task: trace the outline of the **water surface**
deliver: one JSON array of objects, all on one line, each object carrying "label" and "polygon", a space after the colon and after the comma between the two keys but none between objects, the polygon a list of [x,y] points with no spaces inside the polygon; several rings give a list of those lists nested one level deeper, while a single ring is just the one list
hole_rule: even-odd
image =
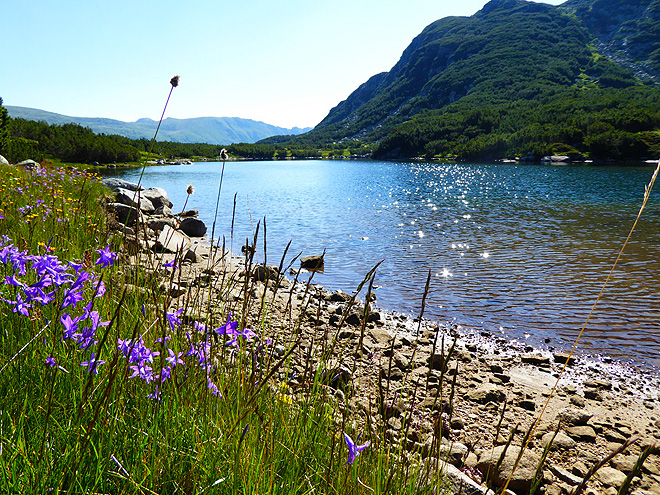
[{"label": "water surface", "polygon": [[[352,291],[375,264],[383,260],[376,279],[378,304],[382,307],[417,315],[428,270],[433,276],[426,316],[476,328],[482,328],[537,345],[550,338],[548,346],[568,348],[584,323],[637,213],[653,167],[615,167],[496,164],[454,164],[308,160],[301,161],[229,162],[225,168],[219,212],[215,232],[237,251],[265,215],[267,230],[267,263],[278,265],[286,243],[292,241],[290,253],[318,254],[326,250],[326,268],[313,279],[328,288]],[[581,341],[581,350],[591,353],[602,353],[650,367],[660,365],[660,198],[656,190]],[[192,165],[147,167],[142,184],[166,188],[175,210],[183,208],[188,183],[196,187],[185,208],[196,208],[211,232],[222,163],[197,163]],[[136,183],[141,170],[112,173]],[[230,236],[234,195],[237,201],[232,241]],[[258,259],[264,261],[263,239],[259,240]]]}]

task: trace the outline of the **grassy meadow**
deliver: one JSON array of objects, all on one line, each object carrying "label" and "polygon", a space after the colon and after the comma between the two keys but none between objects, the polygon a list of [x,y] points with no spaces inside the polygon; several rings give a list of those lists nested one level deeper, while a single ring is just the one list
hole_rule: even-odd
[{"label": "grassy meadow", "polygon": [[[383,442],[384,433],[362,416],[337,406],[330,389],[321,381],[320,363],[310,361],[312,372],[304,394],[290,395],[286,379],[295,342],[276,354],[267,323],[257,328],[241,328],[246,314],[217,314],[205,319],[203,309],[189,304],[180,308],[162,287],[163,280],[122,251],[122,236],[110,234],[103,204],[106,193],[95,174],[73,168],[53,167],[31,170],[3,166],[0,172],[0,398],[0,493],[230,493],[234,494],[295,493],[440,493],[444,485],[436,463],[412,463],[402,447]],[[176,264],[160,268],[176,271]]]}]

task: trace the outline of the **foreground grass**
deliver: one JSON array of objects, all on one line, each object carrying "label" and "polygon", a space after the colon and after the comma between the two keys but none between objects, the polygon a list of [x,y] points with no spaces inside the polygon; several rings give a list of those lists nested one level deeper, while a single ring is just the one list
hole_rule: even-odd
[{"label": "foreground grass", "polygon": [[[243,329],[237,322],[249,320],[245,315],[217,315],[207,320],[188,316],[202,313],[198,307],[176,308],[146,266],[130,266],[120,253],[121,239],[110,236],[100,202],[105,192],[92,173],[58,168],[30,172],[4,166],[0,171],[0,403],[0,492],[12,493],[437,493],[443,486],[436,466],[426,471],[410,465],[398,447],[383,443],[363,419],[338,408],[317,372],[306,394],[290,395],[280,377],[286,376],[294,343],[280,356],[275,353],[266,328]],[[362,443],[371,442],[351,464],[345,433]]]}]

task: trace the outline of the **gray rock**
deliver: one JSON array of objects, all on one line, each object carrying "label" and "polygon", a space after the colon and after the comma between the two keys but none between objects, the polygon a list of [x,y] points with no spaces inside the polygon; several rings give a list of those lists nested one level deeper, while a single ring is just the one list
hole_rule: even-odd
[{"label": "gray rock", "polygon": [[[571,449],[578,445],[576,441],[565,434],[559,431],[556,436],[552,442],[551,450],[566,449]],[[544,448],[548,445],[554,436],[554,432],[549,432],[543,435],[541,442]]]},{"label": "gray rock", "polygon": [[187,210],[183,211],[177,215],[178,217],[183,218],[193,217],[194,218],[198,217],[199,212],[195,209],[189,209],[191,210]]},{"label": "gray rock", "polygon": [[574,356],[572,356],[568,353],[554,353],[553,357],[554,357],[555,362],[561,364],[565,364],[567,363],[569,367],[570,366],[574,364],[576,360]]},{"label": "gray rock", "polygon": [[320,270],[324,268],[324,255],[313,255],[311,256],[307,256],[300,259],[301,264],[301,268],[312,270]]},{"label": "gray rock", "polygon": [[29,159],[22,161],[17,164],[18,166],[29,169],[36,169],[40,168],[40,164],[37,162],[33,160]]},{"label": "gray rock", "polygon": [[161,215],[169,218],[173,217],[171,208],[164,205],[155,210],[154,214],[157,215]]},{"label": "gray rock", "polygon": [[597,435],[594,429],[590,426],[573,426],[566,429],[566,433],[571,437],[578,440],[588,442],[595,442]]},{"label": "gray rock", "polygon": [[588,388],[584,390],[584,397],[587,399],[597,401],[601,401],[603,400],[603,396],[600,390],[591,388]]},{"label": "gray rock", "polygon": [[595,477],[605,486],[610,487],[620,488],[623,484],[627,476],[622,472],[616,469],[606,466],[604,466],[595,473]]},{"label": "gray rock", "polygon": [[632,471],[635,465],[638,458],[637,456],[628,456],[618,455],[613,458],[610,462],[611,466],[616,469],[623,472],[628,472]]},{"label": "gray rock", "polygon": [[550,464],[549,466],[550,470],[558,479],[567,483],[574,486],[580,484],[583,480],[583,478],[575,475],[560,467]]},{"label": "gray rock", "polygon": [[279,275],[278,267],[274,266],[269,266],[259,265],[254,268],[253,273],[253,279],[256,281],[264,282],[268,280],[276,281]]},{"label": "gray rock", "polygon": [[171,218],[163,216],[150,216],[146,222],[148,227],[153,230],[157,232],[161,231],[165,225],[175,228],[176,224],[175,220]]},{"label": "gray rock", "polygon": [[167,206],[168,208],[172,208],[173,204],[169,199],[165,190],[157,187],[155,187],[146,189],[141,192],[141,196],[151,201],[155,209],[157,209],[163,206]]},{"label": "gray rock", "polygon": [[185,254],[183,258],[184,260],[189,261],[193,263],[197,263],[197,262],[201,261],[201,256],[198,254],[192,249],[188,249]]},{"label": "gray rock", "polygon": [[132,225],[136,223],[138,216],[138,209],[134,207],[129,206],[119,203],[111,203],[107,205],[108,210],[114,213],[115,219],[120,223],[126,225]]},{"label": "gray rock", "polygon": [[125,205],[135,207],[146,213],[154,213],[155,209],[153,203],[147,198],[143,197],[143,191],[132,191],[125,189],[119,188],[114,191],[115,193],[116,201]]},{"label": "gray rock", "polygon": [[[507,450],[505,444],[492,449],[488,449],[480,456],[477,467],[484,475],[488,474],[489,478],[495,485],[500,487],[504,485],[510,477],[517,459],[520,452],[520,447],[510,445]],[[537,455],[527,449],[523,454],[509,484],[509,488],[517,492],[529,492],[540,459]],[[498,469],[496,471],[496,465],[504,452],[504,457]]]},{"label": "gray rock", "polygon": [[521,360],[523,363],[530,364],[537,366],[546,367],[550,366],[550,357],[538,355],[530,354],[521,356]]},{"label": "gray rock", "polygon": [[101,182],[104,186],[112,190],[117,189],[123,189],[131,191],[137,191],[139,187],[142,191],[143,187],[136,184],[121,179],[115,178],[104,178]]},{"label": "gray rock", "polygon": [[609,441],[611,442],[623,444],[626,440],[628,438],[619,432],[614,430],[605,430],[603,433],[604,438]]},{"label": "gray rock", "polygon": [[173,229],[166,224],[160,233],[157,240],[157,246],[164,251],[172,252],[176,252],[180,250],[184,252],[189,249],[192,244],[190,238],[183,233]]},{"label": "gray rock", "polygon": [[566,408],[558,412],[557,417],[561,420],[564,425],[577,426],[586,425],[589,420],[591,419],[592,415],[586,411],[578,409],[570,408]]},{"label": "gray rock", "polygon": [[352,297],[351,295],[341,291],[336,291],[325,296],[325,300],[332,302],[346,302],[351,301]]},{"label": "gray rock", "polygon": [[429,356],[428,364],[430,368],[437,370],[442,370],[446,371],[448,363],[447,360],[447,356],[439,353]]},{"label": "gray rock", "polygon": [[489,384],[485,384],[478,388],[467,393],[467,398],[472,401],[481,404],[485,404],[489,402],[494,402],[498,403],[505,400],[505,394],[499,387]]},{"label": "gray rock", "polygon": [[203,237],[207,231],[207,227],[204,222],[196,218],[189,217],[184,219],[179,226],[179,230],[183,232],[190,237]]},{"label": "gray rock", "polygon": [[356,313],[352,313],[347,316],[345,322],[350,325],[357,326],[361,324],[361,318]]},{"label": "gray rock", "polygon": [[10,165],[8,161],[4,156],[0,155],[0,164],[6,165]]},{"label": "gray rock", "polygon": [[367,318],[367,322],[373,323],[381,321],[381,317],[380,313],[376,312],[372,312],[368,314]]},{"label": "gray rock", "polygon": [[585,387],[594,388],[604,390],[612,390],[612,383],[608,380],[592,379],[586,381],[583,383]]}]

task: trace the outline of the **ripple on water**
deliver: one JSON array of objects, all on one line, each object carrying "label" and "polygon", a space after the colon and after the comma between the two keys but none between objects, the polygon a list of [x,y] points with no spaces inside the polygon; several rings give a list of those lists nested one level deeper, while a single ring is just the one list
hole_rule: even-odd
[{"label": "ripple on water", "polygon": [[[572,342],[583,324],[637,212],[644,186],[654,170],[648,167],[553,167],[509,164],[483,165],[422,163],[290,161],[227,163],[217,227],[235,248],[251,236],[257,221],[266,215],[268,231],[268,262],[279,261],[285,245],[292,239],[290,253],[315,254],[327,248],[325,272],[314,277],[316,282],[351,292],[374,265],[384,259],[377,276],[379,305],[409,313],[418,313],[427,272],[434,273],[427,316],[498,331],[503,326],[506,334],[537,344],[550,337],[552,345]],[[584,335],[582,348],[660,366],[660,203],[654,195]],[[199,209],[201,218],[211,225],[217,191],[219,164],[201,163],[186,167],[147,167],[142,183],[165,188],[177,208],[184,204],[186,186],[192,182],[196,189],[186,207]],[[237,203],[232,242],[231,235],[233,199],[236,192]],[[128,180],[137,180],[140,170],[122,174]]]}]

